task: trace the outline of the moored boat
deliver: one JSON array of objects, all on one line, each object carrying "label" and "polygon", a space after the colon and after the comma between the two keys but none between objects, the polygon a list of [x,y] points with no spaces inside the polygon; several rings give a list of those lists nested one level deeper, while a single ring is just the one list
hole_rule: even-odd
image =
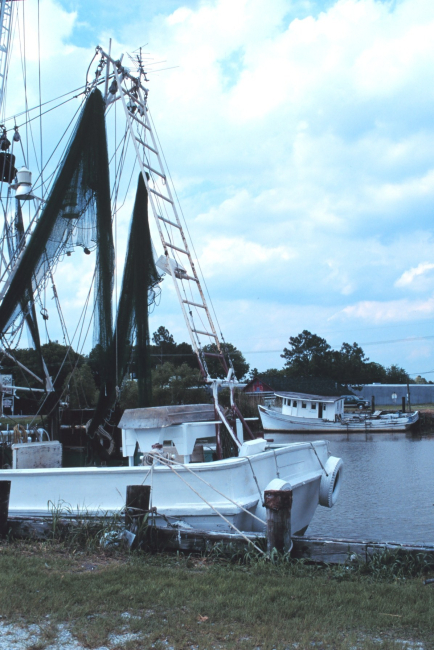
[{"label": "moored boat", "polygon": [[403,432],[408,430],[419,420],[419,412],[405,413],[383,413],[379,410],[372,413],[344,413],[344,396],[325,396],[293,392],[276,392],[275,396],[281,400],[281,407],[258,405],[260,417],[264,431],[285,432],[307,431],[312,432],[374,431],[383,432]]},{"label": "moored boat", "polygon": [[[214,531],[233,532],[234,528],[247,532],[264,532],[266,516],[264,504],[264,490],[292,490],[291,527],[293,534],[302,534],[308,526],[318,505],[333,507],[339,494],[343,464],[341,459],[331,456],[326,441],[299,443],[271,447],[264,438],[242,442],[236,457],[205,461],[203,453],[204,442],[211,450],[215,450],[215,429],[222,423],[207,419],[214,409],[208,405],[193,405],[144,408],[126,411],[121,419],[123,454],[129,461],[129,466],[26,469],[0,470],[0,478],[12,480],[9,515],[25,517],[46,516],[52,510],[60,509],[63,515],[75,516],[79,514],[94,515],[119,512],[125,505],[126,488],[130,485],[149,485],[157,525]],[[136,444],[141,452],[141,465],[134,466]],[[38,451],[37,443],[20,446],[28,448]],[[39,443],[49,447],[51,443]]]},{"label": "moored boat", "polygon": [[[264,491],[292,491],[291,525],[293,534],[305,532],[318,504],[333,507],[340,489],[342,461],[331,456],[326,442],[300,443],[274,448],[254,436],[233,398],[236,380],[232,366],[219,339],[178,209],[175,194],[148,108],[148,84],[141,53],[137,57],[135,75],[122,65],[122,61],[98,47],[94,57],[98,59],[93,80],[87,79],[81,95],[83,104],[65,153],[39,198],[33,194],[30,169],[9,166],[3,177],[8,193],[15,190],[15,201],[8,204],[9,218],[5,209],[4,250],[10,250],[10,260],[0,259],[0,331],[10,350],[16,334],[27,327],[40,354],[40,377],[21,363],[20,367],[42,386],[34,389],[52,402],[50,413],[58,409],[64,390],[51,381],[42,353],[35,304],[59,265],[80,247],[87,257],[95,251],[95,268],[86,305],[90,302],[93,284],[95,336],[100,352],[100,389],[95,411],[84,428],[96,455],[101,451],[100,464],[83,467],[64,467],[60,440],[36,441],[17,423],[14,430],[15,441],[7,441],[13,452],[12,467],[0,469],[0,480],[11,481],[9,511],[12,516],[46,516],[55,511],[73,517],[83,513],[91,515],[119,512],[125,505],[126,487],[149,484],[157,523],[187,525],[206,530],[264,531],[265,524]],[[162,278],[155,265],[174,282],[176,293],[204,382],[212,387],[213,405],[152,407],[148,309],[155,304],[155,291]],[[116,250],[112,219],[120,208],[116,202],[121,181],[120,168],[124,169],[125,197],[135,170],[139,172],[118,305],[113,305]],[[116,443],[107,429],[131,361],[134,345],[139,408],[125,413],[118,426],[122,429],[122,453],[128,464],[106,467]],[[115,104],[125,122],[120,143],[115,127],[110,150],[105,120]],[[148,220],[149,204],[164,254],[154,263]],[[218,400],[218,386],[229,386],[231,407],[225,410]],[[210,357],[219,361],[225,378],[212,377],[207,366]],[[196,449],[201,438],[208,441],[212,455],[208,460]],[[4,131],[3,148],[5,152],[22,138],[16,129],[10,143]],[[22,203],[28,205],[29,221],[23,222]],[[46,323],[49,314],[43,306],[39,317]],[[117,166],[116,151],[122,151],[122,162]],[[26,388],[11,386],[8,395]],[[72,342],[66,331],[69,351]],[[207,350],[210,341],[215,351]],[[110,118],[116,124],[116,112]],[[14,355],[4,350],[14,362]]]}]

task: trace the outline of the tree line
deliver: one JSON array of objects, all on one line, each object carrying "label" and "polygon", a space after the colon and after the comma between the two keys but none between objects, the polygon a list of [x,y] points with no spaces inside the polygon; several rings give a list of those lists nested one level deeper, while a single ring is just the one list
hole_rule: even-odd
[{"label": "tree line", "polygon": [[[273,389],[301,390],[305,392],[314,392],[315,382],[320,382],[319,386],[325,386],[328,381],[332,390],[338,383],[342,388],[369,383],[429,383],[420,377],[412,380],[404,369],[395,364],[387,367],[370,360],[358,344],[343,343],[339,350],[334,350],[325,339],[304,329],[298,336],[291,336],[281,355],[284,361],[283,369],[273,368],[260,372],[255,368],[251,368],[240,350],[230,343],[224,343],[224,352],[230,359],[238,379],[246,381],[258,376],[269,382]],[[154,405],[201,402],[209,400],[198,367],[197,359],[190,344],[185,342],[176,343],[172,334],[161,325],[153,334],[150,342],[151,366]],[[88,355],[82,355],[55,341],[42,345],[42,351],[49,373],[54,380],[55,394],[49,402],[56,398],[67,402],[71,408],[92,408],[96,403],[101,382],[100,373],[103,351],[97,344]],[[135,368],[135,351],[133,347],[128,375],[120,388],[119,401],[121,408],[132,408],[137,405],[137,387],[134,380]],[[35,378],[25,372],[10,359],[5,356],[0,361],[2,374],[12,374],[15,385],[36,388],[42,387]],[[18,349],[13,352],[16,359],[31,370],[36,375],[40,374],[38,353],[32,349]],[[15,412],[32,413],[37,409],[41,394],[19,392]],[[207,356],[208,369],[211,376],[224,378],[224,372],[218,360]],[[216,345],[204,346],[205,351],[216,352]]]},{"label": "tree line", "polygon": [[[366,356],[361,346],[355,342],[351,344],[343,342],[339,350],[334,350],[325,339],[304,329],[299,335],[289,337],[289,346],[285,347],[281,356],[285,361],[283,369],[270,369],[261,374],[272,374],[293,377],[328,379],[344,385],[358,385],[372,383],[394,383],[398,384],[413,383],[429,383],[420,377],[413,381],[403,368],[395,364],[387,367],[372,361]],[[255,374],[256,370],[252,369],[251,375]]]}]

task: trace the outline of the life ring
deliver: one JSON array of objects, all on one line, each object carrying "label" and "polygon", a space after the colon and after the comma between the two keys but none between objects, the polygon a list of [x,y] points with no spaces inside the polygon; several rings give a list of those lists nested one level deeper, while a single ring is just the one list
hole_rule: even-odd
[{"label": "life ring", "polygon": [[321,478],[319,494],[319,501],[320,505],[330,508],[333,507],[337,500],[339,494],[343,469],[343,463],[342,459],[330,455],[324,467],[325,471]]}]

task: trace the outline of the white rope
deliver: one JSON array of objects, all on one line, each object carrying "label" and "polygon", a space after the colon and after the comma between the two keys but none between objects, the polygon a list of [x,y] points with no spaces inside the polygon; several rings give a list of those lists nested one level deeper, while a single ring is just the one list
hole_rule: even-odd
[{"label": "white rope", "polygon": [[[176,464],[183,467],[201,481],[216,492],[221,496],[226,499],[249,515],[260,522],[261,524],[265,526],[266,522],[245,508],[240,504],[233,500],[229,497],[221,492],[211,484],[201,477],[190,468],[176,460],[168,460],[161,456],[156,454],[160,461],[166,466],[170,466],[170,464]],[[261,500],[262,503],[262,497]]]},{"label": "white rope", "polygon": [[328,474],[322,462],[319,457],[317,452],[311,441],[310,444],[310,445],[314,452],[318,460],[321,467],[325,473],[328,478]]},{"label": "white rope", "polygon": [[247,542],[252,544],[254,548],[262,554],[265,555],[267,554],[261,549],[250,539],[245,535],[232,523],[213,506],[201,495],[184,479],[178,473],[171,465],[167,465],[187,486],[215,512],[220,517],[232,528]]}]

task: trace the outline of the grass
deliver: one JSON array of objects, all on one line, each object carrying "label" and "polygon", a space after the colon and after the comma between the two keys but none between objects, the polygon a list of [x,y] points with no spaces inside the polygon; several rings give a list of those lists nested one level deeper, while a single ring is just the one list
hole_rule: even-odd
[{"label": "grass", "polygon": [[[434,403],[427,403],[425,404],[411,404],[411,410],[414,411],[416,410],[421,411],[425,411],[434,412]],[[376,407],[380,410],[391,411],[396,411],[401,409],[401,403],[397,403],[396,405],[382,405],[376,403]]]},{"label": "grass", "polygon": [[[414,639],[424,642],[426,648],[434,648],[434,589],[423,584],[421,579],[396,574],[398,566],[392,558],[386,571],[363,571],[361,566],[322,567],[275,557],[275,563],[259,561],[252,555],[237,555],[223,548],[201,557],[161,554],[130,553],[120,548],[90,552],[52,541],[43,543],[17,542],[4,543],[0,548],[0,611],[4,620],[37,623],[50,620],[45,627],[46,645],[52,643],[57,624],[66,622],[79,641],[91,649],[108,643],[110,634],[127,630],[140,635],[140,639],[132,639],[124,647],[130,650],[153,647],[197,648],[283,649],[299,643],[298,650],[312,649],[313,642],[323,648],[345,649],[396,648],[396,639]],[[434,574],[434,569],[422,564],[406,572]]]},{"label": "grass", "polygon": [[47,425],[46,421],[43,416],[35,415],[16,415],[12,416],[0,416],[0,428],[5,430],[8,425],[11,430],[18,423],[25,427],[30,424],[34,427],[46,427]]}]

